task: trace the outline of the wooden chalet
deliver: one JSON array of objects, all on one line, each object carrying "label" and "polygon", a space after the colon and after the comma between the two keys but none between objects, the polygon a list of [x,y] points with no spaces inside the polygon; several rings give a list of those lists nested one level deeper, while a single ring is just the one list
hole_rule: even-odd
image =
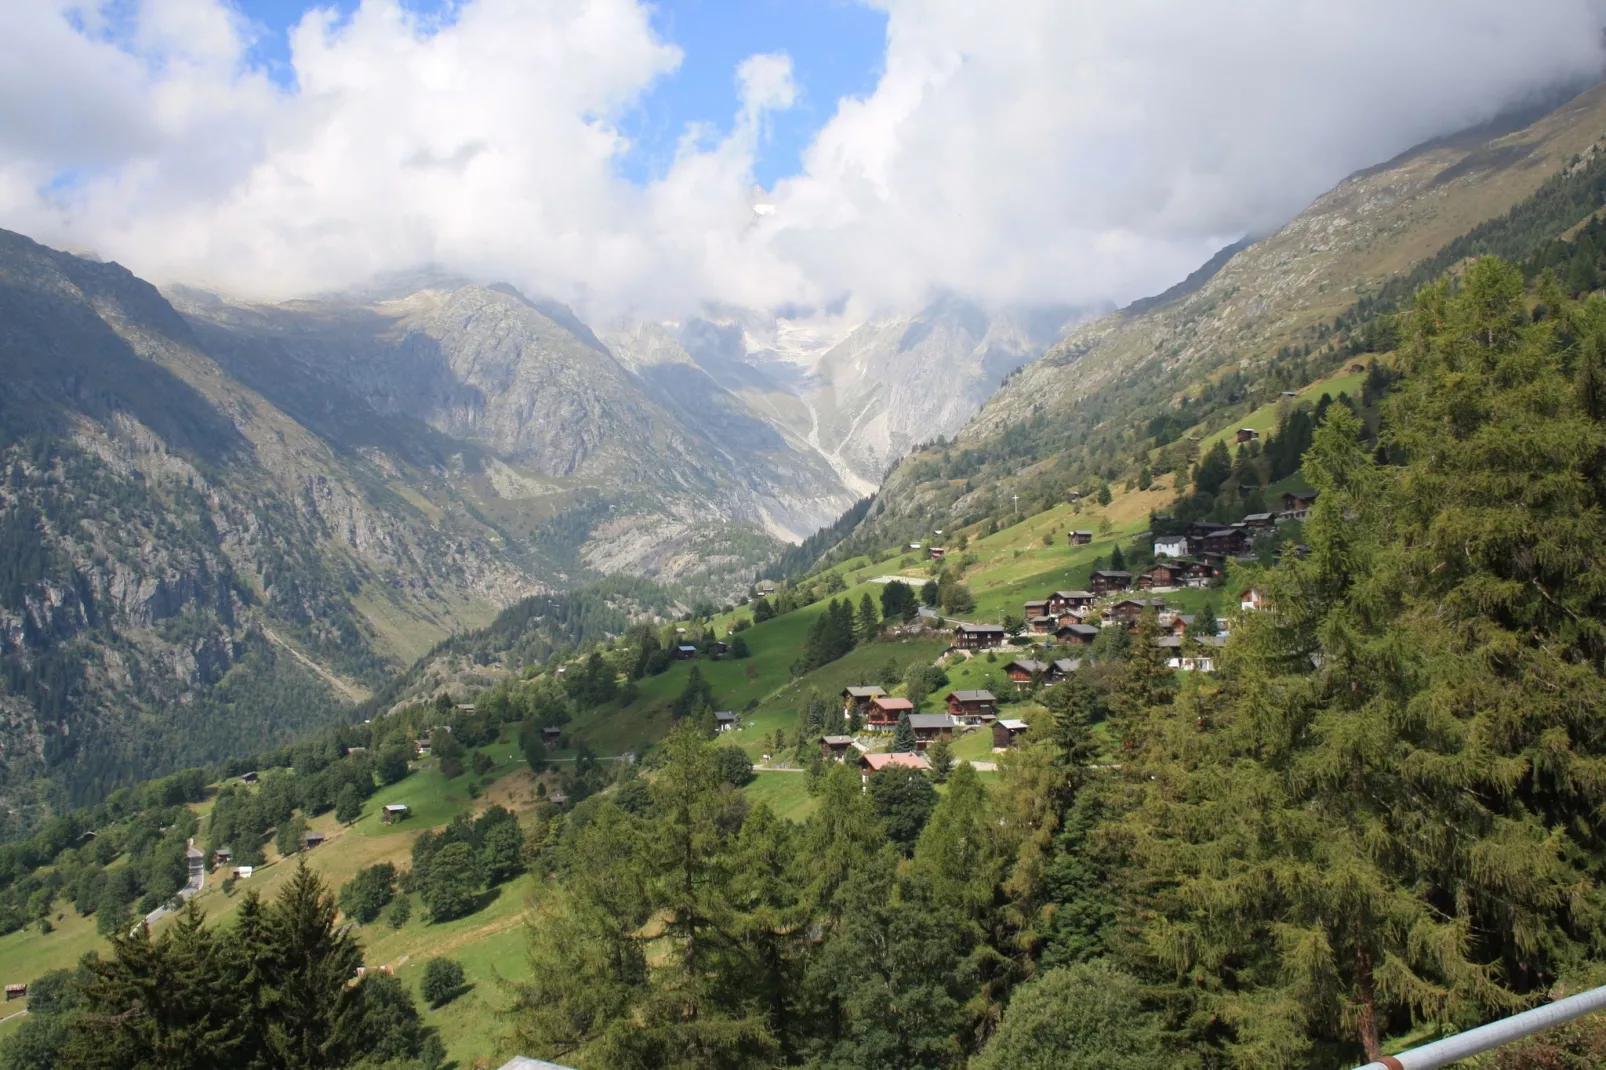
[{"label": "wooden chalet", "polygon": [[398,821],[406,819],[411,812],[406,804],[394,803],[384,805],[381,812],[384,825],[391,825]]},{"label": "wooden chalet", "polygon": [[1081,530],[1068,532],[1067,538],[1070,545],[1085,545],[1089,544],[1093,541],[1094,535],[1093,531]]},{"label": "wooden chalet", "polygon": [[1090,588],[1096,594],[1101,594],[1130,589],[1133,578],[1130,572],[1122,570],[1099,570],[1093,572],[1090,579]]},{"label": "wooden chalet", "polygon": [[1085,609],[1091,606],[1097,597],[1094,592],[1082,590],[1054,591],[1047,600],[1047,607],[1049,615],[1057,615],[1068,609]]},{"label": "wooden chalet", "polygon": [[1057,624],[1056,618],[1048,616],[1031,617],[1027,622],[1029,631],[1035,634],[1052,634]]},{"label": "wooden chalet", "polygon": [[1235,435],[1235,444],[1246,444],[1257,440],[1261,437],[1259,431],[1251,428],[1239,428]]},{"label": "wooden chalet", "polygon": [[1023,603],[1023,619],[1029,622],[1036,618],[1049,616],[1051,611],[1048,598],[1038,600],[1030,600]]},{"label": "wooden chalet", "polygon": [[5,1001],[9,1002],[18,999],[25,999],[28,994],[28,985],[24,983],[5,985]]},{"label": "wooden chalet", "polygon": [[213,853],[213,858],[214,866],[225,866],[231,864],[233,856],[230,848],[225,847],[216,849]]},{"label": "wooden chalet", "polygon": [[318,832],[306,832],[303,837],[303,844],[304,848],[309,850],[317,847],[321,845],[325,842],[326,838],[325,834]]},{"label": "wooden chalet", "polygon": [[1171,588],[1183,585],[1184,565],[1179,561],[1161,561],[1139,576],[1137,585],[1140,590],[1149,590],[1159,587]]},{"label": "wooden chalet", "polygon": [[1184,614],[1180,613],[1173,617],[1167,628],[1174,634],[1182,636],[1197,618],[1194,614]]},{"label": "wooden chalet", "polygon": [[883,695],[872,700],[869,705],[865,719],[867,726],[875,729],[890,730],[894,728],[901,714],[914,712],[914,704],[906,698],[887,696]]},{"label": "wooden chalet", "polygon": [[1028,730],[1028,725],[1026,721],[1015,719],[1001,719],[994,722],[992,726],[993,740],[993,749],[997,751],[1006,750],[1015,746],[1016,740]]},{"label": "wooden chalet", "polygon": [[733,730],[739,727],[738,715],[731,711],[715,711],[714,716],[716,732],[725,732]]},{"label": "wooden chalet", "polygon": [[1318,495],[1316,491],[1286,492],[1282,498],[1285,515],[1291,518],[1302,520],[1306,518]]},{"label": "wooden chalet", "polygon": [[1096,626],[1084,623],[1062,624],[1055,630],[1054,634],[1057,641],[1063,644],[1074,645],[1089,645],[1100,635],[1100,629]]},{"label": "wooden chalet", "polygon": [[1182,585],[1191,588],[1202,588],[1207,586],[1221,575],[1221,568],[1211,561],[1203,559],[1195,559],[1184,564],[1182,574]]},{"label": "wooden chalet", "polygon": [[1367,369],[1365,364],[1357,362],[1351,364],[1348,369],[1350,373],[1354,374],[1366,372]]},{"label": "wooden chalet", "polygon": [[872,686],[846,687],[841,694],[844,712],[855,710],[863,717],[868,715],[871,702],[877,698],[886,697],[887,693],[882,687]]},{"label": "wooden chalet", "polygon": [[917,750],[924,751],[930,743],[940,739],[952,739],[955,724],[954,719],[947,713],[912,714],[909,719],[917,741]]},{"label": "wooden chalet", "polygon": [[827,735],[821,738],[821,747],[822,757],[827,760],[843,761],[853,749],[853,736],[841,735]]},{"label": "wooden chalet", "polygon": [[953,646],[959,649],[983,649],[1003,643],[1007,637],[1003,626],[992,624],[960,624],[955,629]]},{"label": "wooden chalet", "polygon": [[945,695],[945,702],[950,715],[966,723],[979,723],[997,717],[997,698],[988,690],[956,690]]},{"label": "wooden chalet", "polygon": [[259,774],[254,771],[250,771],[241,775],[240,779],[243,783],[254,784],[258,782],[259,778]]},{"label": "wooden chalet", "polygon": [[1256,588],[1251,587],[1240,594],[1240,608],[1244,611],[1257,611],[1265,607],[1264,595]]},{"label": "wooden chalet", "polygon": [[1187,541],[1187,555],[1196,557],[1205,551],[1206,547],[1205,540],[1219,531],[1230,530],[1229,525],[1222,525],[1204,521],[1194,521],[1187,525],[1183,532],[1183,536]]},{"label": "wooden chalet", "polygon": [[1270,512],[1248,514],[1243,517],[1242,523],[1249,531],[1256,534],[1266,533],[1275,529],[1276,523],[1275,514]]},{"label": "wooden chalet", "polygon": [[689,660],[695,657],[697,653],[697,649],[694,645],[686,644],[679,644],[674,648],[673,657],[677,660]]},{"label": "wooden chalet", "polygon": [[1234,556],[1246,552],[1250,549],[1251,540],[1246,528],[1229,527],[1215,532],[1200,540],[1200,552],[1219,554],[1225,556]]},{"label": "wooden chalet", "polygon": [[1034,680],[1046,680],[1049,668],[1047,663],[1030,659],[1015,659],[1004,666],[1004,671],[1019,692],[1030,690]]},{"label": "wooden chalet", "polygon": [[543,744],[551,746],[556,745],[561,741],[562,730],[560,726],[543,726],[540,731]]},{"label": "wooden chalet", "polygon": [[945,547],[929,546],[927,549],[927,560],[941,560],[945,558],[946,552]]},{"label": "wooden chalet", "polygon": [[1130,624],[1136,623],[1144,611],[1152,609],[1157,613],[1165,609],[1164,599],[1149,599],[1127,598],[1117,602],[1104,612],[1103,619],[1105,623],[1118,622]]},{"label": "wooden chalet", "polygon": [[1052,682],[1056,682],[1065,678],[1080,669],[1081,665],[1080,659],[1060,658],[1050,662],[1047,678]]},{"label": "wooden chalet", "polygon": [[888,768],[907,768],[923,771],[930,771],[930,762],[923,755],[914,752],[884,753],[866,753],[859,758],[862,781],[866,785],[873,774]]}]

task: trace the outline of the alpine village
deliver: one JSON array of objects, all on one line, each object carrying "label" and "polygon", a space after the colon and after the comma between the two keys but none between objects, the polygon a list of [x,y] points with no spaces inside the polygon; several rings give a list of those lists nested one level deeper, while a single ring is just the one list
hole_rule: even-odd
[{"label": "alpine village", "polygon": [[[0,762],[0,1068],[248,1067],[929,1070],[1349,1068],[1606,982],[1606,220],[1606,87],[1521,122],[1434,143],[1349,179],[1279,231],[1230,250],[1177,288],[1079,327],[1009,374],[963,429],[919,443],[837,521],[746,566],[655,579],[586,566],[556,522],[538,531],[572,580],[436,631],[402,658],[409,618],[300,544],[204,441],[213,424],[162,416],[123,371],[104,404],[36,391],[0,406],[0,720],[9,723]],[[15,385],[97,333],[143,352],[155,322],[191,340],[160,372],[203,403],[240,363],[200,364],[223,341],[190,307],[121,271],[7,235],[0,245],[0,366]],[[88,578],[119,535],[186,549],[141,620],[119,618]],[[1606,1020],[1585,1018],[1469,1062],[1483,1070],[1559,1070],[1606,1065]],[[227,499],[238,529],[276,530],[273,556],[244,567],[215,503]],[[91,442],[139,419],[151,444],[145,468]],[[46,295],[70,331],[23,317]],[[176,674],[204,682],[176,698],[149,682]],[[1337,215],[1364,237],[1325,240]]]}]

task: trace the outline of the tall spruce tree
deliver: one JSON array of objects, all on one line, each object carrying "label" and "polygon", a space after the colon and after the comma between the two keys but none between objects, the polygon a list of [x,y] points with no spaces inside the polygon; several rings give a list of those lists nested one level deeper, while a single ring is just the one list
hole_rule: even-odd
[{"label": "tall spruce tree", "polygon": [[879,633],[881,621],[870,595],[867,591],[861,598],[855,623],[855,633],[857,641],[861,643],[870,641]]},{"label": "tall spruce tree", "polygon": [[1476,263],[1455,295],[1442,285],[1419,297],[1404,358],[1411,377],[1388,411],[1390,455],[1406,460],[1399,470],[1378,469],[1347,406],[1331,405],[1303,465],[1319,496],[1304,534],[1310,551],[1248,578],[1266,593],[1270,610],[1245,616],[1226,652],[1227,686],[1218,693],[1194,686],[1168,715],[1153,718],[1152,744],[1127,773],[1143,800],[1122,825],[1142,893],[1130,904],[1154,961],[1170,975],[1199,977],[1198,1010],[1234,1024],[1225,1041],[1236,1059],[1271,1063],[1307,1060],[1315,1046],[1335,1040],[1374,1058],[1383,1034],[1422,1018],[1465,1025],[1511,1008],[1572,954],[1581,919],[1601,909],[1588,857],[1596,842],[1578,819],[1602,761],[1600,657],[1593,643],[1604,589],[1583,548],[1599,539],[1602,511],[1591,478],[1606,440],[1588,411],[1582,371],[1606,341],[1606,308],[1552,298],[1551,319],[1529,325],[1520,279],[1501,264]]},{"label": "tall spruce tree", "polygon": [[909,714],[905,712],[900,715],[895,727],[891,745],[892,753],[912,753],[916,751],[918,746],[918,741],[911,723]]},{"label": "tall spruce tree", "polygon": [[1148,710],[1169,704],[1176,693],[1176,672],[1168,666],[1168,650],[1157,643],[1163,634],[1153,608],[1146,608],[1140,617],[1109,699],[1112,724],[1123,747],[1129,749],[1139,744],[1137,737]]}]

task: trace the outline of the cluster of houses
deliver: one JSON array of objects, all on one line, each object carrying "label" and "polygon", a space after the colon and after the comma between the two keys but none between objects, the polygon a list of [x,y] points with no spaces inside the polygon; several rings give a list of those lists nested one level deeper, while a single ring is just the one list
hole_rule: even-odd
[{"label": "cluster of houses", "polygon": [[999,718],[998,699],[988,690],[953,690],[945,696],[946,713],[918,713],[909,699],[889,695],[882,687],[870,685],[845,688],[841,695],[844,715],[857,713],[868,730],[880,732],[892,732],[905,715],[915,735],[915,751],[904,753],[863,753],[851,735],[827,735],[821,739],[822,756],[828,760],[856,760],[866,779],[873,773],[889,767],[929,769],[924,753],[931,744],[942,739],[951,739],[961,730],[990,727],[995,751],[1010,748],[1027,728],[1025,721]]}]

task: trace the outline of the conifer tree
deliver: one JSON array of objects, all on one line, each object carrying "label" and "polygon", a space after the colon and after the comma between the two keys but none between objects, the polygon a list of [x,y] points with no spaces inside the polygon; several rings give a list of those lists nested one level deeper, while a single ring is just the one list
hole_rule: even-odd
[{"label": "conifer tree", "polygon": [[907,711],[900,714],[895,728],[891,745],[892,753],[912,753],[917,750],[918,742]]},{"label": "conifer tree", "polygon": [[1112,546],[1109,567],[1110,571],[1123,571],[1126,567],[1126,561],[1125,556],[1118,542]]},{"label": "conifer tree", "polygon": [[1175,694],[1176,672],[1168,666],[1167,649],[1157,644],[1163,633],[1153,607],[1143,610],[1109,700],[1112,723],[1124,747],[1136,746],[1146,713],[1153,709],[1169,704]]},{"label": "conifer tree", "polygon": [[[805,883],[798,871],[798,826],[780,819],[762,802],[747,815],[734,848],[729,895],[734,912],[732,934],[752,964],[743,995],[754,1000],[764,1011],[769,1032],[776,1039],[783,1063],[791,1060],[799,1046],[797,1009],[807,938],[807,911],[801,895]],[[740,975],[731,980],[741,983]]]},{"label": "conifer tree", "polygon": [[861,643],[870,641],[878,634],[881,622],[869,593],[867,591],[862,597],[859,605],[855,628],[857,640]]},{"label": "conifer tree", "polygon": [[361,951],[351,934],[336,925],[336,901],[321,879],[302,862],[286,887],[265,914],[263,932],[270,954],[261,1000],[268,1016],[267,1047],[277,1064],[288,1067],[337,1066],[356,1057],[361,1025],[361,993],[350,983],[362,961]]},{"label": "conifer tree", "polygon": [[189,901],[172,927],[154,940],[147,926],[141,924],[132,935],[112,934],[110,958],[88,960],[90,979],[82,991],[83,1011],[65,1050],[69,1065],[117,1067],[156,1066],[183,1068],[225,1065],[238,1058],[244,1037],[236,1025],[243,1009],[238,1003],[238,991],[226,983],[226,964],[195,903]]}]

